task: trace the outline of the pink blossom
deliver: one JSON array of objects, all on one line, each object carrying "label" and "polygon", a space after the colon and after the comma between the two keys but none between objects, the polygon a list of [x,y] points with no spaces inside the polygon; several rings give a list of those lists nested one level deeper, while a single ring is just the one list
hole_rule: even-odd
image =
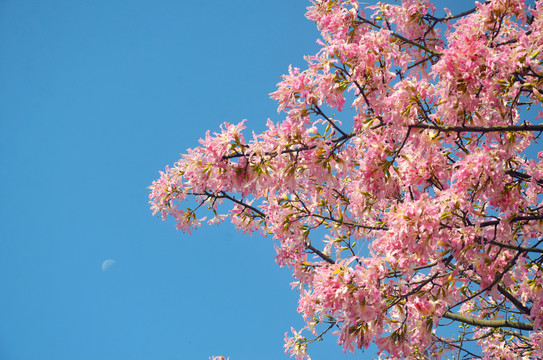
[{"label": "pink blossom", "polygon": [[246,138],[244,121],[237,124],[223,123],[218,132],[208,132],[198,147],[188,150],[175,165],[166,168],[149,188],[152,213],[175,219],[177,228],[190,233],[205,220],[212,225],[229,219],[240,232],[270,234],[275,242],[277,264],[292,270],[293,286],[299,293],[298,311],[307,325],[285,336],[285,351],[298,359],[309,359],[310,344],[329,331],[345,351],[365,350],[374,342],[382,355],[392,359],[440,358],[463,353],[466,341],[477,344],[476,352],[484,359],[527,359],[543,356],[543,278],[540,255],[543,247],[543,155],[540,146],[543,82],[543,3],[528,7],[523,0],[490,0],[458,16],[447,11],[443,18],[429,0],[405,0],[398,4],[381,3],[362,9],[356,0],[312,0],[306,15],[322,33],[317,54],[306,57],[306,69],[291,67],[271,95],[284,119],[276,123],[268,120],[264,132]]}]

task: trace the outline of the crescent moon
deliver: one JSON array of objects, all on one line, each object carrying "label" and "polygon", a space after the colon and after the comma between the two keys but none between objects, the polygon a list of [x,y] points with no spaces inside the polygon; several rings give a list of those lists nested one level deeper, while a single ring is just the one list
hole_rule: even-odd
[{"label": "crescent moon", "polygon": [[103,272],[104,270],[104,272],[109,269],[109,268],[115,264],[115,260],[111,259],[104,260],[101,266]]}]

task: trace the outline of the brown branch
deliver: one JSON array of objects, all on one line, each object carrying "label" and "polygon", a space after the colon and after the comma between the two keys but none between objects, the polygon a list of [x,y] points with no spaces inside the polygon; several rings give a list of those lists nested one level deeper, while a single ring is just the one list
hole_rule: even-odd
[{"label": "brown branch", "polygon": [[[507,170],[505,173],[510,176],[524,181],[530,181],[532,178],[532,176],[518,171],[512,170]],[[543,186],[543,179],[538,179],[536,180],[535,180],[538,184]]]},{"label": "brown branch", "polygon": [[531,308],[526,307],[526,306],[512,294],[503,287],[501,285],[497,285],[497,288],[500,293],[506,298],[519,310],[528,316],[531,312]]},{"label": "brown branch", "polygon": [[518,259],[523,253],[518,251],[505,267],[496,277],[491,284],[480,290],[474,294],[461,300],[461,301],[450,307],[449,309],[456,307],[464,303],[473,299],[496,286],[499,286],[499,282],[500,282],[505,274],[511,270],[516,263]]},{"label": "brown branch", "polygon": [[[539,215],[523,216],[518,216],[510,220],[510,223],[518,222],[522,221],[526,221],[543,220],[543,214],[537,214]],[[504,221],[501,219],[497,219],[499,220],[494,220],[482,222],[479,226],[482,228],[485,227],[494,226],[498,225],[501,221]]]},{"label": "brown branch", "polygon": [[310,244],[306,244],[306,247],[310,250],[314,252],[316,254],[321,258],[327,262],[331,264],[335,264],[335,261],[321,251]]},{"label": "brown branch", "polygon": [[340,129],[329,117],[325,115],[318,105],[314,105],[315,107],[315,112],[319,115],[320,115],[335,129],[344,137],[346,137],[349,135]]},{"label": "brown branch", "polygon": [[444,313],[443,317],[452,320],[461,322],[467,324],[480,327],[501,328],[506,327],[515,328],[521,330],[533,330],[534,328],[533,323],[523,323],[518,321],[506,320],[490,320],[478,319],[465,316],[457,314],[448,311]]},{"label": "brown branch", "polygon": [[469,15],[475,12],[478,8],[476,7],[469,10],[463,12],[456,15],[453,15],[441,18],[436,18],[432,16],[430,16],[432,20],[439,22],[445,22],[451,20],[452,20],[463,17],[467,15]]},{"label": "brown branch", "polygon": [[[280,154],[298,153],[304,151],[312,150],[317,148],[317,145],[313,145],[311,146],[301,146],[297,148],[291,148],[283,150],[279,153],[275,151],[272,151],[264,153],[263,156],[276,156]],[[326,143],[329,145],[336,144],[345,141],[357,135],[353,132],[341,136]],[[239,153],[237,152],[232,154],[223,156],[222,159],[225,160],[236,158],[245,157],[250,157],[252,154],[244,153]]]},{"label": "brown branch", "polygon": [[206,194],[209,196],[213,196],[217,198],[225,198],[233,202],[246,208],[251,210],[257,214],[262,218],[266,218],[266,216],[263,212],[258,209],[231,196],[225,192],[221,190],[220,195]]},{"label": "brown branch", "polygon": [[[207,193],[203,194],[210,197],[219,198],[224,198],[253,211],[254,212],[264,219],[267,217],[264,212],[231,196],[222,190],[218,195],[216,195],[211,193]],[[321,251],[316,248],[310,244],[306,242],[305,247],[310,250],[316,254],[325,261],[331,264],[335,264],[335,261]]]},{"label": "brown branch", "polygon": [[441,125],[419,124],[409,125],[409,128],[413,128],[435,130],[443,132],[456,132],[460,133],[465,132],[479,132],[483,133],[494,132],[506,132],[539,131],[543,131],[543,125],[530,125],[526,124],[522,125],[500,126],[451,126]]},{"label": "brown branch", "polygon": [[453,339],[453,341],[442,338],[435,335],[432,336],[434,337],[444,344],[455,348],[459,350],[459,355],[461,351],[465,352],[473,357],[471,358],[473,359],[482,359],[482,357],[473,353],[461,345],[457,345]]},{"label": "brown branch", "polygon": [[521,334],[509,330],[503,329],[501,329],[502,332],[509,335],[517,337],[525,341],[526,342],[530,342],[530,338]]},{"label": "brown branch", "polygon": [[360,228],[368,230],[383,230],[387,231],[389,227],[383,226],[377,226],[365,225],[351,222],[343,221],[334,218],[329,216],[324,216],[319,214],[313,213],[308,213],[308,216],[316,217],[325,220],[331,221],[341,225],[347,225],[345,226]]},{"label": "brown branch", "polygon": [[[527,315],[531,314],[531,309],[527,307],[519,300],[507,290],[503,287],[501,285],[497,284],[497,288],[499,292],[513,304],[518,310]],[[481,284],[481,280],[466,275],[462,270],[460,273],[471,281],[479,285]],[[451,265],[449,267],[456,268],[455,266]]]},{"label": "brown branch", "polygon": [[[430,268],[438,264],[438,263],[439,262],[435,261],[429,264],[406,269],[414,272],[420,270]],[[403,274],[401,270],[392,270],[388,272],[387,273],[385,277],[388,278],[393,278],[399,276]]]},{"label": "brown branch", "polygon": [[[409,39],[397,33],[391,31],[391,35],[406,43],[419,48],[423,50],[432,55],[439,57],[444,54],[437,51],[431,49],[423,45]],[[358,16],[358,18],[362,23],[366,23],[371,25],[379,29],[383,29],[383,27],[368,19]]]},{"label": "brown branch", "polygon": [[512,245],[501,243],[493,240],[489,240],[488,243],[505,248],[515,250],[521,252],[531,252],[542,253],[543,255],[543,249],[537,248],[530,248]]}]

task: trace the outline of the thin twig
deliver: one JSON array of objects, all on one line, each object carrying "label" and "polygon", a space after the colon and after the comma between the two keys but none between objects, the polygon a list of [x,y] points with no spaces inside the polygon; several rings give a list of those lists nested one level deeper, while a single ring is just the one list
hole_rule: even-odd
[{"label": "thin twig", "polygon": [[409,128],[415,128],[424,129],[435,130],[443,132],[456,132],[460,133],[465,132],[479,132],[483,133],[496,132],[513,132],[532,131],[536,132],[539,131],[543,131],[543,125],[531,125],[525,124],[521,125],[499,126],[453,126],[422,124],[414,124],[409,126]]}]

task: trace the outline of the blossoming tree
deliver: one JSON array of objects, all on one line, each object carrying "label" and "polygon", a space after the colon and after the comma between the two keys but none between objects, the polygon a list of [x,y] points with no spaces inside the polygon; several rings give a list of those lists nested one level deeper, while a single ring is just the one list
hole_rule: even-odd
[{"label": "blossoming tree", "polygon": [[[429,0],[403,0],[400,5],[382,3],[362,9],[356,0],[313,0],[306,15],[321,30],[320,52],[307,58],[307,69],[290,68],[271,96],[286,115],[281,123],[268,122],[266,130],[247,139],[243,134],[244,124],[223,124],[220,131],[206,135],[197,148],[188,150],[174,166],[166,169],[150,188],[152,212],[176,219],[178,229],[189,232],[206,220],[210,224],[230,219],[241,232],[270,234],[276,240],[277,264],[291,268],[300,297],[298,309],[307,325],[286,336],[286,350],[298,359],[307,358],[307,346],[328,332],[337,335],[337,341],[348,352],[376,343],[381,357],[396,359],[431,359],[440,357],[502,359],[543,357],[543,152],[537,140],[543,130],[541,104],[543,100],[543,2],[528,5],[522,0],[492,0],[459,14],[438,15]],[[183,211],[180,202],[192,206]]]}]

